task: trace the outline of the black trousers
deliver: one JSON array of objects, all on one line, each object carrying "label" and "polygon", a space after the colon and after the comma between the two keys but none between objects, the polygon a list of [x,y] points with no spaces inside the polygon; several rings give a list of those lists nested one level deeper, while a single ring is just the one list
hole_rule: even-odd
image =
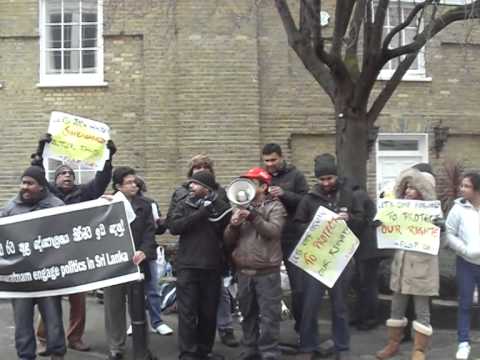
[{"label": "black trousers", "polygon": [[355,261],[355,274],[353,284],[354,289],[357,295],[357,301],[355,307],[356,320],[361,323],[370,320],[376,320],[378,315],[378,272],[380,263],[382,259],[380,258],[367,259],[369,260]]},{"label": "black trousers", "polygon": [[217,311],[220,293],[221,275],[219,271],[203,269],[180,269],[177,273],[177,297],[178,319],[178,340],[181,360],[189,360],[204,359],[211,352],[215,338],[216,330],[216,323]]}]

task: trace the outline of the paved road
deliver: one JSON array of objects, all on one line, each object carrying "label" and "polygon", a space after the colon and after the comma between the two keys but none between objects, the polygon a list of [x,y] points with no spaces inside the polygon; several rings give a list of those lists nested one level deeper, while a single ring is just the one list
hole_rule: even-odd
[{"label": "paved road", "polygon": [[[97,303],[96,299],[88,297],[88,304],[86,339],[92,347],[92,352],[82,353],[70,350],[66,356],[66,360],[87,360],[106,359],[107,349],[105,342],[103,319],[103,305]],[[360,360],[371,360],[375,359],[373,355],[386,341],[386,330],[383,326],[368,332],[359,332],[352,329],[352,358]],[[1,350],[0,360],[16,360],[14,345],[14,329],[10,302],[0,301],[0,323],[3,330],[0,334],[0,346]],[[455,359],[456,341],[456,335],[454,330],[434,330],[433,344],[427,359],[441,360]],[[160,360],[172,360],[177,359],[177,343],[176,335],[164,337],[154,334],[151,338],[151,349]],[[291,343],[295,342],[296,336],[292,329],[293,325],[291,320],[287,320],[282,323],[281,335],[282,341]],[[217,341],[215,351],[224,355],[227,360],[237,359],[240,353],[240,349],[232,349],[224,346]],[[411,344],[402,345],[402,352],[394,359],[399,360],[410,359]],[[165,315],[164,320],[176,330],[177,324],[176,315]],[[480,359],[480,344],[474,343],[471,359]],[[330,325],[328,321],[320,320],[320,329],[322,334],[328,334]],[[64,300],[64,313],[68,312],[68,303]],[[478,339],[480,335],[478,331],[473,331],[473,337]],[[241,334],[239,324],[236,323],[236,334]],[[294,359],[294,356],[285,355],[285,360]]]}]

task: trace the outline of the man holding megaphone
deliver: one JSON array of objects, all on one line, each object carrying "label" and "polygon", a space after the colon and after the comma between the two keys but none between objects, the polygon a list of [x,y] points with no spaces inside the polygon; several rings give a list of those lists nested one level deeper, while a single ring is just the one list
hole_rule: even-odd
[{"label": "man holding megaphone", "polygon": [[262,168],[257,167],[251,169],[237,181],[232,183],[227,192],[228,199],[235,205],[230,221],[225,230],[225,243],[233,249],[232,258],[237,270],[238,278],[238,297],[240,309],[243,316],[242,326],[244,351],[241,360],[253,360],[260,356],[264,360],[272,360],[281,358],[278,344],[281,315],[281,299],[282,295],[280,279],[280,267],[282,260],[281,238],[282,230],[287,215],[284,207],[281,202],[268,193],[268,189],[271,182],[271,175]]}]

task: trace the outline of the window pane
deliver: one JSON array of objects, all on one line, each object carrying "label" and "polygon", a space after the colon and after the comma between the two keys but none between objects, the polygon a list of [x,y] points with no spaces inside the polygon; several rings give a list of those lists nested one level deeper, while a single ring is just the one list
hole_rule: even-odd
[{"label": "window pane", "polygon": [[46,48],[61,48],[61,26],[59,25],[50,25],[46,27]]},{"label": "window pane", "polygon": [[95,25],[84,25],[82,28],[82,47],[85,48],[95,48],[97,44],[97,26]]},{"label": "window pane", "polygon": [[82,62],[83,66],[82,71],[84,73],[95,73],[96,71],[96,51],[94,50],[84,50],[82,53]]},{"label": "window pane", "polygon": [[61,21],[61,0],[47,0],[46,3],[46,22],[49,23],[60,23]]},{"label": "window pane", "polygon": [[379,150],[382,151],[418,151],[419,147],[418,140],[380,140],[379,143]]},{"label": "window pane", "polygon": [[46,70],[47,74],[57,74],[61,73],[61,51],[49,51],[47,52],[46,53]]},{"label": "window pane", "polygon": [[79,48],[80,44],[79,25],[65,25],[64,28],[64,48]]},{"label": "window pane", "polygon": [[398,25],[399,23],[399,10],[397,6],[390,6],[388,10],[389,16],[389,25],[392,27],[394,27]]},{"label": "window pane", "polygon": [[80,1],[76,0],[64,0],[64,22],[67,23],[78,23],[79,21],[80,11],[79,4],[80,6]]},{"label": "window pane", "polygon": [[69,51],[64,51],[64,72],[67,73],[79,73],[80,65],[80,51],[76,50],[67,50]]},{"label": "window pane", "polygon": [[96,22],[97,20],[97,1],[95,0],[83,0],[82,3],[82,21],[85,22]]}]

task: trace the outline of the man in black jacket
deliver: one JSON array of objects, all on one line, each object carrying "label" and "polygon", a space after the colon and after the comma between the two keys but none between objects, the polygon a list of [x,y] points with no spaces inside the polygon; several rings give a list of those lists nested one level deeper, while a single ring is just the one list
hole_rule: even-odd
[{"label": "man in black jacket", "polygon": [[168,226],[171,234],[180,236],[176,260],[177,280],[178,325],[178,336],[180,355],[180,360],[199,360],[224,358],[211,352],[215,337],[217,309],[220,291],[222,271],[224,267],[223,236],[223,231],[230,217],[225,215],[220,221],[214,221],[230,207],[215,192],[216,183],[213,174],[208,171],[199,171],[192,175],[189,183],[191,192],[185,197],[176,203],[175,208],[169,213]]},{"label": "man in black jacket", "polygon": [[[300,324],[300,343],[299,348],[302,353],[298,358],[304,360],[309,360],[315,357],[315,353],[320,351],[320,344],[317,319],[322,298],[325,291],[329,291],[332,311],[332,335],[335,346],[337,360],[349,359],[350,334],[349,333],[348,312],[346,300],[352,271],[350,263],[345,269],[333,287],[328,289],[320,282],[305,272],[304,277],[304,294],[302,312],[302,318]],[[315,157],[315,172],[318,182],[308,194],[303,198],[298,207],[294,220],[298,225],[299,233],[303,233],[311,222],[318,208],[322,206],[336,212],[338,220],[345,220],[350,229],[355,229],[363,223],[363,216],[362,211],[356,202],[350,186],[337,176],[337,169],[334,157],[328,153]]]},{"label": "man in black jacket", "polygon": [[[116,151],[116,148],[112,140],[109,140],[106,145],[110,152],[110,157],[105,163],[103,170],[97,172],[94,179],[85,184],[75,184],[75,174],[72,168],[64,163],[56,169],[54,181],[48,184],[49,191],[54,195],[63,201],[66,205],[73,204],[96,199],[103,195],[111,179],[112,173],[112,158]],[[91,348],[82,340],[84,334],[86,319],[86,293],[77,293],[68,296],[70,305],[70,315],[69,326],[67,332],[68,346],[78,351],[87,351]],[[39,143],[36,152],[32,154],[32,165],[43,167],[43,151],[46,144],[51,142],[52,138],[50,134],[45,134],[39,139]],[[41,356],[45,351],[45,330],[42,322],[39,323],[37,334],[39,341],[39,350],[38,352]]]},{"label": "man in black jacket", "polygon": [[270,143],[263,146],[262,155],[265,169],[272,175],[272,182],[269,191],[270,195],[280,200],[287,211],[287,217],[282,233],[282,251],[291,289],[291,296],[292,312],[295,322],[295,331],[299,331],[302,308],[302,301],[303,297],[302,282],[303,277],[302,270],[289,262],[288,258],[295,247],[299,239],[293,220],[297,207],[301,200],[308,191],[308,185],[304,175],[293,165],[287,164],[282,155],[282,150],[279,144]]},{"label": "man in black jacket", "polygon": [[[104,289],[105,327],[110,352],[109,359],[122,359],[125,350],[126,336],[126,322],[125,309],[127,295],[133,326],[133,333],[134,351],[149,351],[144,349],[139,349],[135,346],[140,342],[146,343],[146,323],[141,324],[145,319],[144,284],[142,280],[129,283],[119,284]],[[139,195],[134,169],[123,166],[116,168],[113,174],[112,183],[115,192],[120,191],[129,201],[134,211],[136,216],[130,226],[135,247],[135,251],[132,261],[139,266],[148,281],[150,275],[148,265],[148,260],[154,257],[157,245],[155,241],[155,228],[151,205],[146,199]],[[135,319],[133,311],[141,315],[143,319]],[[140,308],[134,309],[136,303]]]}]

